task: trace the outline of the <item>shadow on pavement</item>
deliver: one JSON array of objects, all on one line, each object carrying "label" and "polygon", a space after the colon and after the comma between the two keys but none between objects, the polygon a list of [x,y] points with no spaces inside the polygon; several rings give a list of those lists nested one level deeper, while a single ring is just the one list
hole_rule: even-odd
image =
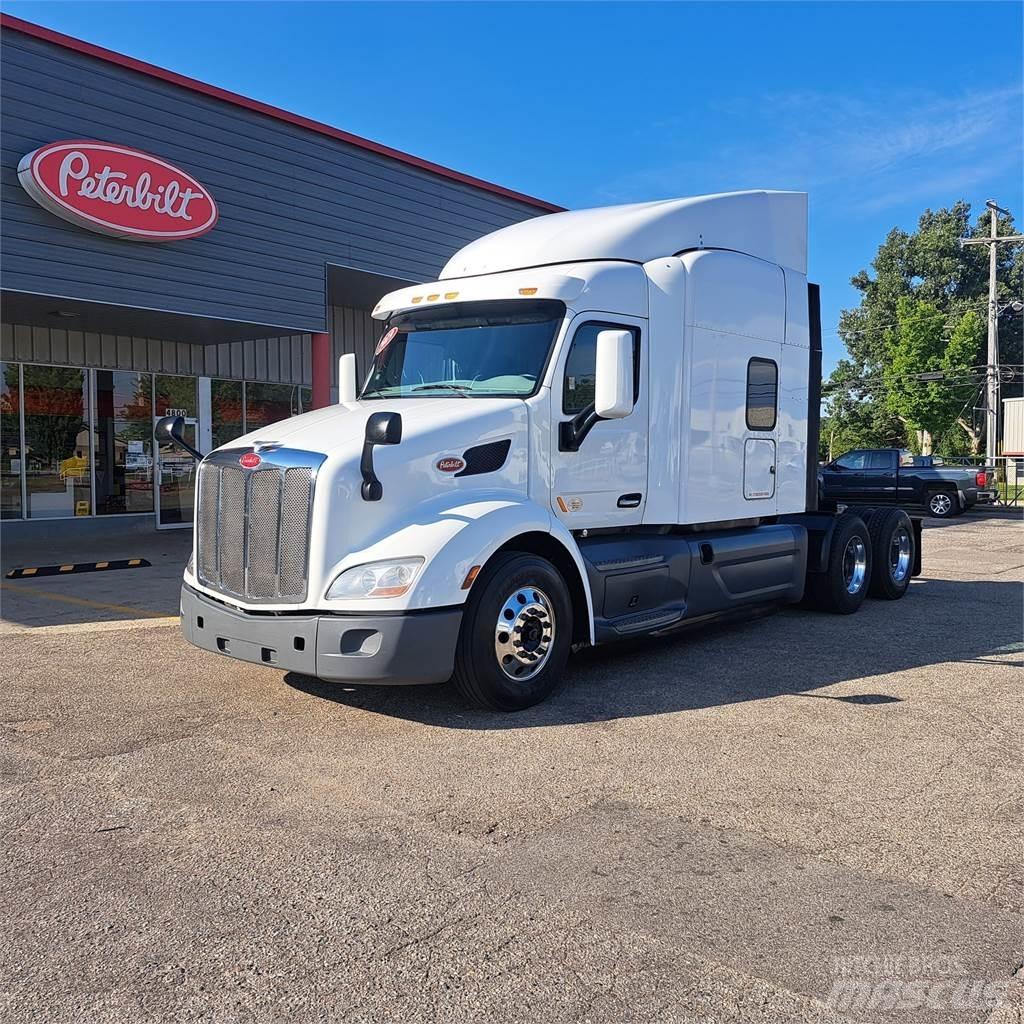
[{"label": "shadow on pavement", "polygon": [[[326,701],[430,725],[470,729],[519,729],[662,714],[770,698],[785,694],[829,700],[862,707],[867,714],[885,713],[885,706],[915,699],[882,693],[872,678],[932,664],[973,662],[1018,650],[1022,610],[1022,587],[1016,582],[917,580],[902,602],[868,601],[855,616],[835,616],[797,608],[745,623],[712,627],[678,637],[588,649],[571,658],[563,687],[543,704],[516,714],[501,714],[469,708],[451,685],[425,686],[351,687],[289,673],[284,678],[287,685]],[[808,692],[839,683],[864,681],[866,692],[834,695]]]}]

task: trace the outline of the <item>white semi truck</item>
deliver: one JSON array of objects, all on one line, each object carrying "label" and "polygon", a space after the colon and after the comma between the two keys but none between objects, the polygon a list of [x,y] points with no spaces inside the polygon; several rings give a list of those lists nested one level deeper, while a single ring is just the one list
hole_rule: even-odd
[{"label": "white semi truck", "polygon": [[[802,600],[832,612],[854,613],[868,594],[899,599],[920,569],[920,523],[893,508],[817,512],[817,460],[821,346],[817,287],[807,282],[807,202],[802,193],[752,191],[553,214],[503,228],[456,252],[437,281],[393,291],[377,304],[380,338],[358,394],[353,355],[341,358],[338,404],[262,428],[200,458],[194,549],[182,586],[181,622],[188,641],[210,652],[345,683],[454,683],[470,701],[499,710],[525,709],[553,692],[574,646],[669,633],[690,625]],[[157,432],[181,441],[181,424],[168,418]]]}]

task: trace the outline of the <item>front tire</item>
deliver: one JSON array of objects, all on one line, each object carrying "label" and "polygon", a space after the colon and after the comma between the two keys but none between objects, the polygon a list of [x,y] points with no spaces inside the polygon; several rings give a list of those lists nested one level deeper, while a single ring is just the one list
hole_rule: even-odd
[{"label": "front tire", "polygon": [[566,583],[554,565],[538,555],[513,551],[497,556],[485,568],[470,590],[456,650],[454,681],[459,692],[472,704],[498,711],[523,710],[547,698],[560,683],[571,648],[573,621],[571,598]]},{"label": "front tire", "polygon": [[813,605],[819,609],[839,614],[851,614],[857,611],[867,596],[872,564],[872,552],[871,537],[863,520],[854,512],[845,512],[839,518],[833,531],[825,572],[811,575],[808,587]]}]

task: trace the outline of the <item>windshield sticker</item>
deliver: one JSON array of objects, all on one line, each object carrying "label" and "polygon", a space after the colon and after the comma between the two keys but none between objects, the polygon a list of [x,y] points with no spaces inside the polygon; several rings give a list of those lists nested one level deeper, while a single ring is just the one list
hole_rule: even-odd
[{"label": "windshield sticker", "polygon": [[392,327],[381,338],[377,345],[374,353],[375,357],[382,354],[398,333],[398,327]]}]

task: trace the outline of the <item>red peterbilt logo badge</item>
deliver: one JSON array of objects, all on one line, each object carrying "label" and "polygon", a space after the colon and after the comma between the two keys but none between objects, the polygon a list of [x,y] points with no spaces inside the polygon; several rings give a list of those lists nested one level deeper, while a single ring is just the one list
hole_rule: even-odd
[{"label": "red peterbilt logo badge", "polygon": [[454,473],[462,470],[465,466],[464,460],[458,457],[446,457],[441,459],[436,463],[436,467],[440,472],[447,473]]},{"label": "red peterbilt logo badge", "polygon": [[247,453],[240,456],[238,461],[241,466],[247,469],[252,469],[258,467],[262,461],[261,457],[255,453]]},{"label": "red peterbilt logo badge", "polygon": [[159,242],[194,238],[211,230],[218,220],[218,209],[210,192],[189,174],[159,158],[131,148],[100,142],[71,140],[50,143],[25,155],[18,165],[18,178],[27,193],[40,205],[61,218],[92,231],[124,239]]}]

